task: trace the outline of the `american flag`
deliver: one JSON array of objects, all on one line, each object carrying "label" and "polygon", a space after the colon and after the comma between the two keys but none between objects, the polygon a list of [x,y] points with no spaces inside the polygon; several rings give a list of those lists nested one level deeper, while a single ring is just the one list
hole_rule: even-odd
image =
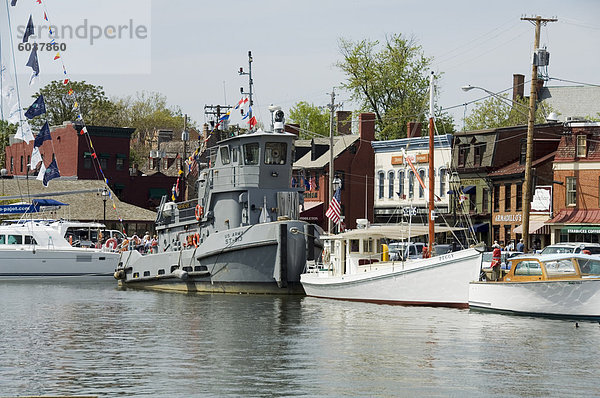
[{"label": "american flag", "polygon": [[341,198],[340,187],[335,192],[328,209],[325,215],[330,219],[336,224],[340,222],[341,210]]}]

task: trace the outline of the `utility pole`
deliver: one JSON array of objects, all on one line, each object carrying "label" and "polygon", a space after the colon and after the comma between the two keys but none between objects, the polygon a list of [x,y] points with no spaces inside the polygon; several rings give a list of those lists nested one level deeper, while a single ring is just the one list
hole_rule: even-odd
[{"label": "utility pole", "polygon": [[[524,190],[522,201],[522,233],[524,244],[524,252],[529,252],[529,218],[532,187],[532,175],[533,141],[535,118],[535,112],[537,97],[537,82],[538,66],[535,60],[532,64],[532,72],[530,96],[527,135],[527,147],[526,154]],[[556,22],[557,18],[544,18],[537,16],[535,17],[522,17],[521,20],[535,22],[535,30],[534,53],[538,50],[539,46],[541,25],[550,22]]]},{"label": "utility pole", "polygon": [[[326,203],[330,203],[332,199],[334,194],[333,189],[333,181],[335,176],[334,161],[334,120],[335,109],[340,105],[335,103],[335,91],[336,90],[332,89],[331,96],[331,103],[327,105],[330,111],[330,144],[329,175],[329,196],[327,199]],[[331,220],[332,219],[328,219],[328,233],[332,235],[333,229],[333,224]]]}]

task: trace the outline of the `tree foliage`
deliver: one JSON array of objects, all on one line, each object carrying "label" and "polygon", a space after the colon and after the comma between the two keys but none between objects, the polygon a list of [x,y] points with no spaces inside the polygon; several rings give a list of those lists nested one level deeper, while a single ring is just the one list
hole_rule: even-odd
[{"label": "tree foliage", "polygon": [[[515,100],[516,104],[513,104],[511,99],[509,99],[507,94],[497,96],[493,96],[487,99],[476,106],[464,120],[464,128],[467,130],[476,130],[523,125],[528,124],[528,110],[529,104],[527,99],[523,98]],[[545,123],[545,114],[552,112],[551,108],[547,103],[543,102],[537,106],[535,117],[535,124]]]},{"label": "tree foliage", "polygon": [[[347,79],[342,86],[351,93],[352,99],[360,104],[361,110],[375,113],[379,139],[400,138],[406,136],[406,124],[411,121],[425,122],[429,96],[429,73],[432,59],[425,56],[421,47],[414,38],[406,38],[399,34],[388,36],[382,45],[377,41],[363,40],[355,42],[341,38],[339,42],[340,51],[344,59],[336,64],[346,75]],[[453,122],[447,127],[453,129]],[[451,116],[444,115],[445,120]]]},{"label": "tree foliage", "polygon": [[[44,124],[40,121],[47,118],[50,125],[59,125],[66,121],[75,121],[79,113],[83,116],[86,124],[97,125],[105,125],[118,116],[118,110],[112,102],[107,97],[102,87],[89,84],[84,81],[79,82],[71,81],[66,85],[61,81],[56,80],[49,83],[32,96],[37,99],[41,93],[44,97],[47,113],[36,118],[33,125],[39,125]],[[77,101],[78,108],[74,107]]]},{"label": "tree foliage", "polygon": [[7,168],[5,156],[6,156],[5,148],[9,145],[9,140],[10,136],[16,133],[17,129],[17,125],[13,124],[9,124],[6,120],[0,120],[0,148],[3,148],[0,152],[0,168]]},{"label": "tree foliage", "polygon": [[290,122],[299,124],[301,129],[300,134],[300,138],[304,139],[321,136],[329,136],[330,124],[330,116],[329,112],[302,100],[292,107],[289,112],[289,118]]}]

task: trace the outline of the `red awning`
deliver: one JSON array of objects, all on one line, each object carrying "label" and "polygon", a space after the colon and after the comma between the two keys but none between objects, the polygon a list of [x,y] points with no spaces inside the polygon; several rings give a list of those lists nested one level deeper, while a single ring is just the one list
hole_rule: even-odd
[{"label": "red awning", "polygon": [[322,221],[324,217],[323,202],[311,201],[304,201],[304,211],[301,211],[300,214],[299,219],[305,221],[318,223]]},{"label": "red awning", "polygon": [[591,210],[587,209],[562,209],[554,218],[546,222],[548,224],[552,223],[555,224],[600,224],[600,209],[595,209]]}]

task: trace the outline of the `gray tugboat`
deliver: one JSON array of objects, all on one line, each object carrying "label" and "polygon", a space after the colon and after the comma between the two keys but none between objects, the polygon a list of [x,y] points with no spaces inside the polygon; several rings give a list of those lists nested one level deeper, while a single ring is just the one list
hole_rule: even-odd
[{"label": "gray tugboat", "polygon": [[229,138],[208,149],[210,161],[208,167],[200,170],[198,180],[198,199],[180,203],[166,202],[164,197],[157,213],[156,228],[158,236],[157,253],[144,254],[134,250],[123,252],[115,276],[121,286],[150,289],[207,292],[304,294],[299,278],[307,261],[321,256],[322,244],[319,237],[323,231],[317,226],[298,220],[302,189],[291,187],[295,135],[284,131],[283,111],[275,112],[274,132],[255,131]]}]

